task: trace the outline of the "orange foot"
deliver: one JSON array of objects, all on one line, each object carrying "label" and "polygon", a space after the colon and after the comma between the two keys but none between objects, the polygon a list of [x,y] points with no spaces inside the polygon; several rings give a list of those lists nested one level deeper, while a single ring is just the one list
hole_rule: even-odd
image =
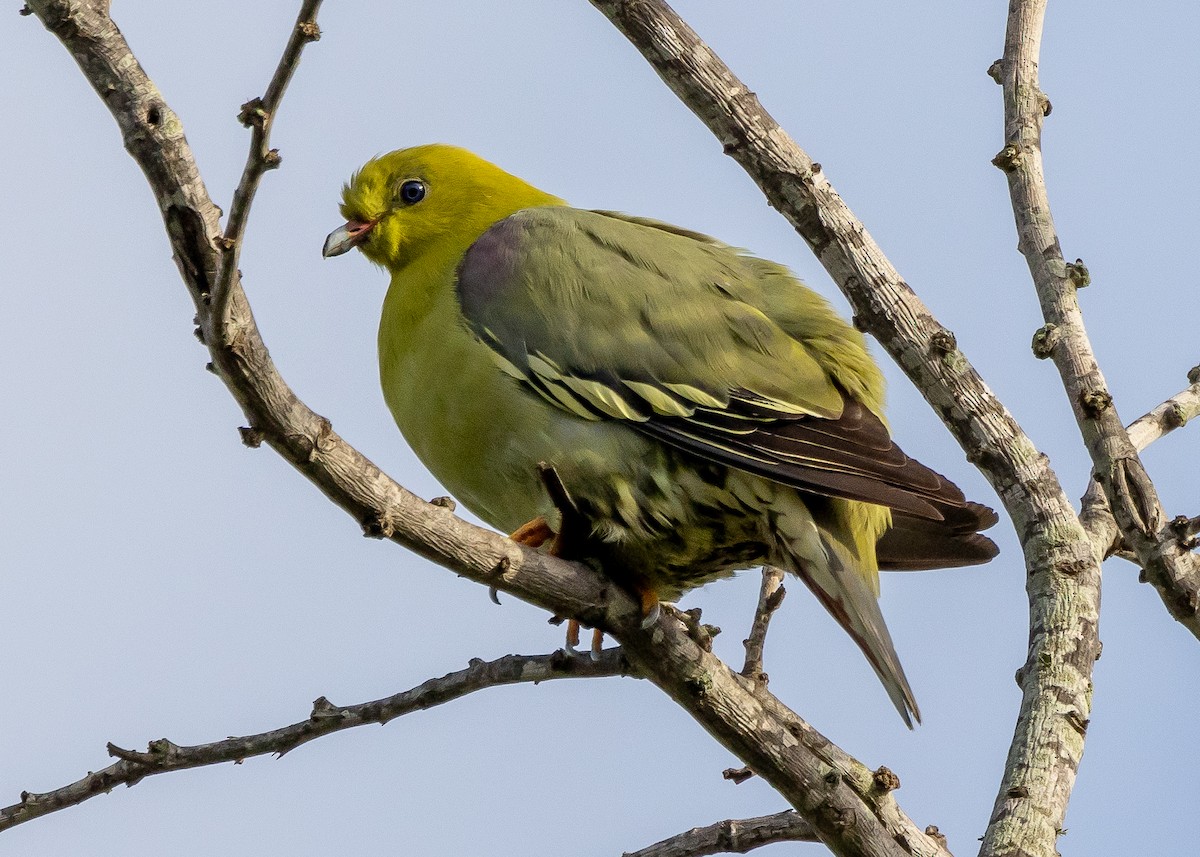
[{"label": "orange foot", "polygon": [[533,548],[540,547],[556,535],[543,516],[539,516],[519,527],[508,537],[518,543]]},{"label": "orange foot", "polygon": [[[543,516],[538,516],[520,527],[508,536],[514,541],[535,549],[553,540],[549,549],[550,555],[561,556],[563,547],[562,534],[553,531]],[[632,587],[639,600],[642,613],[642,627],[647,630],[656,623],[661,613],[660,601],[656,592],[645,581],[637,580]],[[575,653],[580,643],[580,623],[574,618],[568,620],[566,631],[566,650]],[[592,659],[598,659],[603,645],[603,632],[599,629],[593,629],[590,652]]]},{"label": "orange foot", "polygon": [[[524,524],[512,533],[509,538],[518,543],[533,548],[538,548],[552,540],[549,550],[551,555],[560,556],[562,547],[561,535],[554,532],[549,526],[544,517],[540,516]],[[568,620],[566,630],[566,648],[568,652],[574,653],[579,645],[580,639],[580,623],[574,618]],[[603,641],[603,632],[594,628],[592,638],[591,655],[594,659],[599,657]]]}]

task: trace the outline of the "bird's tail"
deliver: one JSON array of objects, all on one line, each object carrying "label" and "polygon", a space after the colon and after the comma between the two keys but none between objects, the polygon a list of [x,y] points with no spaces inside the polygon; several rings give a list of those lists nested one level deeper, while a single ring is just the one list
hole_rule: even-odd
[{"label": "bird's tail", "polygon": [[914,695],[903,670],[878,604],[877,597],[867,580],[875,578],[876,570],[860,568],[861,562],[845,545],[818,526],[810,516],[787,515],[777,520],[778,548],[782,556],[780,564],[796,574],[858,645],[872,666],[907,726],[912,729],[914,721],[920,722],[920,714]]}]

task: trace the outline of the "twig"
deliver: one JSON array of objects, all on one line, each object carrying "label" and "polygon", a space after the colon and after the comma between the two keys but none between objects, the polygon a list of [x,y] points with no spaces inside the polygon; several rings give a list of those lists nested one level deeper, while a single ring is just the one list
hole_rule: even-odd
[{"label": "twig", "polygon": [[277,150],[269,148],[271,130],[284,94],[299,62],[304,45],[320,39],[320,30],[315,19],[323,0],[304,0],[291,34],[265,94],[242,105],[238,118],[243,125],[252,129],[249,153],[241,178],[234,194],[225,231],[218,244],[221,249],[221,262],[211,296],[211,313],[219,321],[218,330],[224,330],[232,283],[235,279],[247,222],[254,197],[264,174],[280,165],[281,159]]},{"label": "twig", "polygon": [[703,827],[697,827],[634,852],[627,852],[621,857],[697,857],[725,853],[746,853],[762,846],[778,842],[819,842],[818,838],[810,825],[793,809],[770,815],[744,819],[730,819]]},{"label": "twig", "polygon": [[742,675],[760,682],[765,686],[768,679],[763,662],[765,640],[771,618],[782,602],[787,592],[782,586],[784,572],[775,566],[764,566],[762,570],[762,581],[756,611],[748,637],[744,642],[746,657],[742,671]]},{"label": "twig", "polygon": [[722,771],[722,778],[733,783],[735,785],[739,785],[749,780],[755,776],[754,772],[748,767],[743,767],[737,768],[728,768]]},{"label": "twig", "polygon": [[76,805],[121,785],[132,786],[146,777],[167,772],[242,760],[272,753],[282,755],[311,740],[335,732],[370,724],[383,724],[411,712],[427,709],[487,688],[565,678],[590,678],[632,674],[619,649],[605,650],[598,659],[572,657],[560,651],[545,655],[508,655],[492,661],[473,659],[468,667],[390,697],[349,706],[335,706],[323,697],[315,701],[308,719],[268,732],[193,746],[179,746],[166,739],[151,741],[146,752],[129,751],[109,743],[108,753],[120,760],[75,782],[45,793],[22,792],[20,802],[0,810],[0,831],[65,808]]},{"label": "twig", "polygon": [[1155,489],[1121,421],[1086,335],[1076,290],[1090,278],[1081,260],[1069,265],[1063,257],[1054,225],[1044,178],[1040,138],[1049,101],[1039,87],[1037,69],[1047,0],[1011,0],[1004,56],[998,71],[1004,88],[1005,147],[993,162],[1006,173],[1019,237],[1019,247],[1028,264],[1047,325],[1055,335],[1042,354],[1054,359],[1094,468],[1125,544],[1137,554],[1138,562],[1172,616],[1200,639],[1200,560],[1183,549],[1169,527]]}]

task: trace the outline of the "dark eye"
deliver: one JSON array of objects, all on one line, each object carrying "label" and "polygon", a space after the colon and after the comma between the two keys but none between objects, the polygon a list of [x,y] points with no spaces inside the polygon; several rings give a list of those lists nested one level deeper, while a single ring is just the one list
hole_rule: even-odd
[{"label": "dark eye", "polygon": [[426,196],[426,188],[423,182],[416,180],[410,180],[405,182],[401,185],[399,195],[402,202],[407,205],[412,205],[421,201]]}]

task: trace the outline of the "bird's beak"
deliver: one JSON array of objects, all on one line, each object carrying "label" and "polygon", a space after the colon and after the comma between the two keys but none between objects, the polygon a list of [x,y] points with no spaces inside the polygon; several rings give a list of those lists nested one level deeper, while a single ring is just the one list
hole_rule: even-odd
[{"label": "bird's beak", "polygon": [[376,224],[376,221],[364,222],[351,220],[333,231],[328,235],[323,247],[322,254],[325,258],[341,255],[365,241]]}]

